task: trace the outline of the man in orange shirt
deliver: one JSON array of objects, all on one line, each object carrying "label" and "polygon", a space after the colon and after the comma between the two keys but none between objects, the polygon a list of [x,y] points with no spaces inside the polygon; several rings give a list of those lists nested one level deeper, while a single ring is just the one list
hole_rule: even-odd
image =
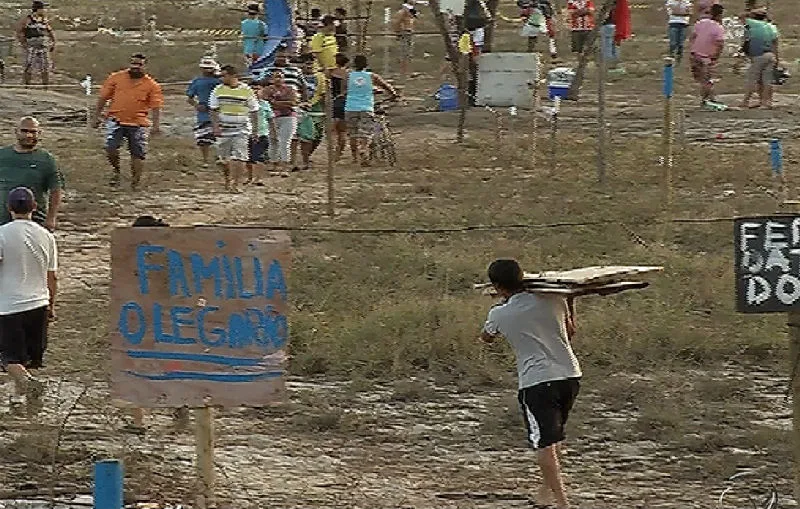
[{"label": "man in orange shirt", "polygon": [[152,109],[152,126],[149,135],[157,135],[160,131],[160,114],[164,99],[160,85],[151,77],[145,73],[146,57],[142,54],[138,53],[131,56],[129,68],[112,73],[102,85],[94,116],[93,126],[99,127],[104,107],[110,102],[106,116],[106,136],[105,147],[108,159],[114,169],[110,185],[117,188],[120,184],[120,159],[119,150],[124,138],[127,139],[129,152],[131,157],[131,188],[136,191],[140,181],[146,155],[148,136],[148,129],[151,125],[148,115]]}]

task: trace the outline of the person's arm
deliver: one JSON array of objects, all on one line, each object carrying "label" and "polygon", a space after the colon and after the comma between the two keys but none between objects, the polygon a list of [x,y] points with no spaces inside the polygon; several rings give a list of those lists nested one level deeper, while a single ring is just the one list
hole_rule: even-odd
[{"label": "person's arm", "polygon": [[222,133],[220,124],[219,111],[219,103],[217,93],[216,89],[210,94],[208,106],[210,111],[212,124],[212,129],[215,136],[221,136]]},{"label": "person's arm", "polygon": [[575,299],[572,295],[566,299],[567,311],[565,319],[566,321],[566,329],[568,338],[571,342],[576,332],[575,309]]},{"label": "person's arm", "polygon": [[259,135],[257,127],[259,124],[259,114],[260,106],[256,97],[255,93],[250,92],[248,99],[248,106],[250,118],[252,129],[252,136],[255,138]]},{"label": "person's arm", "polygon": [[714,55],[710,57],[714,60],[718,60],[722,54],[724,47],[724,31],[720,35],[715,42],[715,46]]},{"label": "person's arm", "polygon": [[326,77],[323,73],[317,73],[317,86],[315,89],[314,95],[311,99],[309,103],[310,106],[313,106],[319,103],[324,103],[325,93],[326,88],[328,85]]},{"label": "person's arm", "polygon": [[271,101],[273,106],[280,108],[291,108],[297,106],[298,102],[298,96],[296,92],[290,87],[289,99],[280,101],[275,100]]},{"label": "person's arm", "polygon": [[27,47],[27,41],[25,35],[25,28],[27,20],[27,17],[20,19],[17,23],[15,31],[16,37],[18,41],[23,48]]},{"label": "person's arm", "polygon": [[298,80],[300,89],[300,100],[304,102],[308,101],[308,85],[304,75],[300,72]]},{"label": "person's arm", "polygon": [[48,268],[47,275],[47,283],[49,294],[49,299],[48,312],[50,319],[55,319],[55,305],[58,288],[57,280],[58,258],[58,251],[55,239],[51,234],[50,237],[50,247]]},{"label": "person's arm", "polygon": [[53,51],[55,47],[56,43],[55,33],[51,26],[49,22],[47,24],[47,28],[48,34],[50,41],[50,51]]},{"label": "person's arm", "polygon": [[63,197],[63,190],[59,187],[50,190],[49,195],[48,210],[45,225],[48,230],[55,231],[57,224],[57,216],[61,206]]},{"label": "person's arm", "polygon": [[393,99],[399,98],[399,95],[395,89],[386,81],[379,75],[373,73],[372,77],[374,82],[381,88],[387,92],[391,95]]},{"label": "person's arm", "polygon": [[497,320],[497,307],[495,306],[490,310],[480,336],[480,338],[483,342],[490,343],[494,341],[501,334]]},{"label": "person's arm", "polygon": [[115,84],[109,77],[103,84],[100,91],[93,116],[93,124],[95,128],[99,126],[101,117],[104,109],[108,101],[112,99],[115,91]]},{"label": "person's arm", "polygon": [[164,101],[163,93],[159,84],[153,81],[153,86],[149,96],[149,104],[152,114],[152,120],[151,135],[160,134],[161,114]]},{"label": "person's arm", "polygon": [[776,37],[773,43],[773,52],[775,56],[775,66],[779,65],[780,61],[779,45],[779,41],[778,37]]},{"label": "person's arm", "polygon": [[56,160],[51,155],[48,175],[44,184],[49,193],[48,202],[48,210],[44,226],[51,232],[55,231],[57,224],[57,218],[61,205],[63,196],[62,185]]},{"label": "person's arm", "polygon": [[186,91],[187,101],[192,107],[196,109],[199,103],[196,97],[197,93],[194,82],[191,82]]}]

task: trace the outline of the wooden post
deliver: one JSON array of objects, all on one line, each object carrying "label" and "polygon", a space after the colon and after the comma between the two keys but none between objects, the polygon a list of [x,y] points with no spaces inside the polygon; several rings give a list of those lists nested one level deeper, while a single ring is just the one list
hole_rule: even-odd
[{"label": "wooden post", "polygon": [[[391,41],[384,37],[382,42],[384,46],[383,58],[384,62],[383,69],[383,76],[388,76],[390,67],[390,51]],[[384,10],[384,31],[388,32],[390,28],[391,14],[391,8],[387,7]]]},{"label": "wooden post", "polygon": [[553,101],[553,113],[551,117],[550,149],[550,157],[551,171],[554,172],[557,170],[557,149],[558,121],[560,110],[560,97],[555,97]]},{"label": "wooden post", "polygon": [[88,130],[92,131],[92,118],[94,109],[94,105],[92,103],[92,79],[91,75],[87,74],[81,84],[84,88],[85,93],[86,97],[86,126]]},{"label": "wooden post", "polygon": [[214,437],[213,410],[210,406],[196,409],[196,462],[198,482],[197,505],[199,509],[206,509],[213,506],[214,490]]},{"label": "wooden post", "polygon": [[673,93],[673,67],[674,59],[671,57],[665,57],[663,84],[664,96],[664,109],[662,134],[663,148],[662,163],[665,169],[664,175],[664,179],[666,203],[669,208],[672,204],[673,137],[673,111],[672,107]]},{"label": "wooden post", "polygon": [[334,122],[333,117],[333,104],[331,86],[325,86],[325,103],[324,107],[326,116],[325,127],[327,150],[327,191],[328,197],[327,210],[328,216],[333,216],[335,212],[334,172],[334,145],[333,126]]},{"label": "wooden post", "polygon": [[603,44],[599,44],[597,54],[598,80],[598,135],[597,158],[597,173],[598,183],[605,183],[606,167],[606,148],[607,143],[606,128],[606,93],[607,63],[603,49]]},{"label": "wooden post", "polygon": [[685,152],[687,148],[686,127],[686,113],[685,108],[680,108],[679,112],[678,125],[679,144],[681,153]]},{"label": "wooden post", "polygon": [[465,128],[466,112],[469,98],[468,97],[468,84],[469,62],[469,54],[460,54],[459,69],[460,77],[458,81],[459,85],[459,114],[456,140],[458,144],[463,143],[465,135]]},{"label": "wooden post", "polygon": [[774,137],[770,142],[770,151],[772,171],[775,181],[776,187],[775,192],[780,204],[784,202],[789,198],[786,195],[786,189],[783,168],[783,162],[782,145],[780,140]]},{"label": "wooden post", "polygon": [[360,19],[362,14],[361,4],[361,0],[353,0],[352,8],[354,16],[357,18],[356,23],[357,32],[356,43],[356,54],[363,54],[363,46],[364,42],[363,37],[364,32],[363,27],[363,20]]},{"label": "wooden post", "polygon": [[357,40],[357,46],[359,54],[366,54],[366,38],[371,18],[371,14],[374,0],[369,0],[367,4],[366,13],[364,16],[364,19],[359,20],[360,25],[360,29]]},{"label": "wooden post", "polygon": [[540,66],[541,60],[538,54],[535,55],[536,60],[533,81],[531,84],[532,96],[531,123],[530,162],[530,168],[535,170],[537,161],[538,127],[538,119],[540,108],[540,85],[541,77]]}]

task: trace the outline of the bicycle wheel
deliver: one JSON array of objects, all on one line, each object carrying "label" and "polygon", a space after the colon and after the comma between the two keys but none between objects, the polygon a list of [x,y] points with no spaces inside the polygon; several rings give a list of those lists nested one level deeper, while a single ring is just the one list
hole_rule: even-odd
[{"label": "bicycle wheel", "polygon": [[394,167],[397,163],[396,149],[394,141],[391,132],[387,127],[384,131],[383,135],[384,139],[385,160],[390,166]]}]

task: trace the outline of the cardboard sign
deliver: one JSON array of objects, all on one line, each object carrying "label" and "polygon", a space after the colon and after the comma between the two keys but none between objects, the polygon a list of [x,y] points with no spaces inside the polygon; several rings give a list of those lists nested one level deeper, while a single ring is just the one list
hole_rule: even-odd
[{"label": "cardboard sign", "polygon": [[763,217],[737,218],[734,228],[736,293],[737,311],[745,313],[768,313],[785,312],[796,309],[800,306],[800,217],[789,215]]},{"label": "cardboard sign", "polygon": [[285,349],[288,339],[287,306],[288,294],[286,280],[290,262],[290,240],[287,234],[255,228],[191,227],[119,228],[112,233],[112,292],[110,334],[112,350],[112,396],[140,407],[264,406],[280,400],[283,394]]}]

